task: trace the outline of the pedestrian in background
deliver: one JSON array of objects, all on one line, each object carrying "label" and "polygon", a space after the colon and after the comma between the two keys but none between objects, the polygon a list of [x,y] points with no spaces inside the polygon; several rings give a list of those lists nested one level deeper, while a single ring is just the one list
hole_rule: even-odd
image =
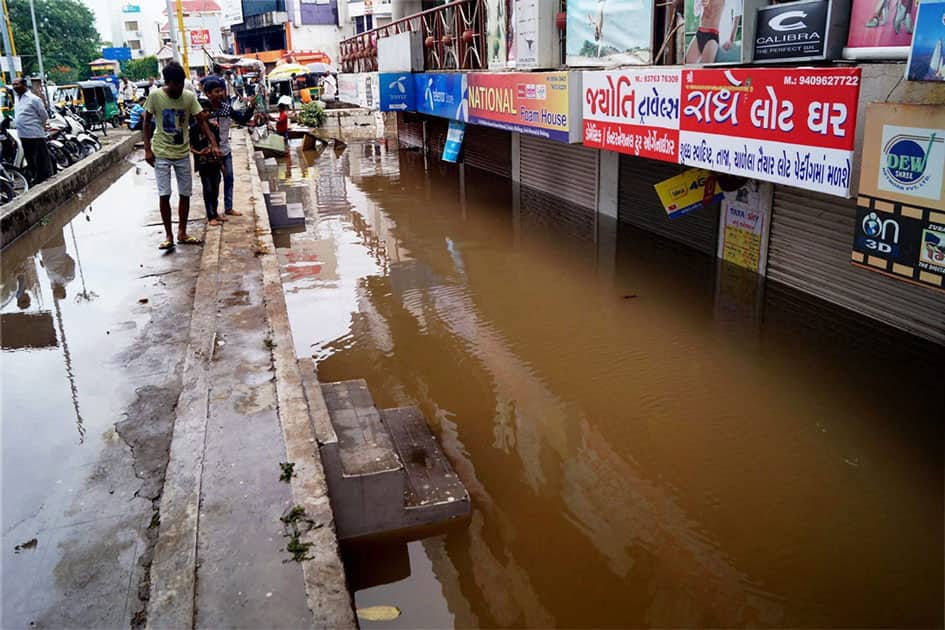
[{"label": "pedestrian in background", "polygon": [[129,129],[133,131],[139,131],[143,127],[141,125],[144,112],[145,112],[144,105],[146,102],[147,98],[143,96],[138,99],[138,101],[131,109],[129,116]]},{"label": "pedestrian in background", "polygon": [[230,127],[232,122],[239,124],[246,124],[253,119],[256,105],[250,102],[246,108],[239,110],[233,108],[228,98],[222,81],[212,80],[204,84],[207,100],[204,106],[204,110],[208,115],[211,125],[215,125],[218,130],[218,143],[220,150],[223,173],[224,215],[240,216],[242,213],[234,209],[234,175],[230,139]]},{"label": "pedestrian in background", "polygon": [[[192,124],[191,137],[191,151],[194,156],[194,167],[200,177],[206,214],[209,225],[215,227],[221,225],[225,219],[218,213],[220,184],[224,169],[222,158],[212,151],[212,142],[220,143],[220,131],[218,125],[212,120],[208,120],[209,129],[213,137],[208,137],[197,124]],[[208,93],[224,91],[220,83],[214,80],[203,83],[203,89]]]},{"label": "pedestrian in background", "polygon": [[28,165],[32,172],[34,185],[43,181],[52,175],[52,164],[46,142],[46,123],[48,119],[48,114],[41,99],[29,90],[25,79],[21,77],[15,77],[12,82],[13,91],[17,94],[14,106],[14,118],[18,136],[23,146]]},{"label": "pedestrian in background", "polygon": [[[143,121],[145,160],[154,167],[162,219],[167,239],[159,245],[159,249],[166,250],[174,247],[174,236],[172,227],[170,202],[171,190],[171,170],[176,174],[179,198],[177,242],[183,244],[202,244],[201,240],[186,233],[192,189],[192,172],[189,158],[190,152],[189,126],[191,118],[196,117],[201,130],[209,140],[213,156],[220,157],[219,148],[207,124],[207,118],[194,93],[184,89],[186,75],[180,63],[171,62],[163,70],[164,88],[153,91],[146,101]],[[155,125],[153,135],[148,132],[153,118]]]},{"label": "pedestrian in background", "polygon": [[125,111],[129,111],[134,104],[135,100],[135,86],[129,81],[127,77],[122,77],[121,91],[120,91]]}]

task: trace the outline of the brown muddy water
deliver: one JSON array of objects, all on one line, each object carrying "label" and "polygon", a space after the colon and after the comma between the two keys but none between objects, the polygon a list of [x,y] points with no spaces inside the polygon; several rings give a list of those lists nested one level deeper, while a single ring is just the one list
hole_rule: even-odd
[{"label": "brown muddy water", "polygon": [[422,541],[348,550],[347,565],[358,606],[395,605],[404,613],[395,622],[362,622],[362,627],[926,627],[943,625],[943,349],[862,320],[777,286],[759,287],[753,277],[631,228],[604,222],[479,171],[425,162],[421,154],[381,142],[296,156],[281,177],[318,191],[304,231],[280,236],[279,252],[297,355],[315,357],[322,382],[365,377],[379,407],[419,405],[474,499],[474,513],[468,525]]}]

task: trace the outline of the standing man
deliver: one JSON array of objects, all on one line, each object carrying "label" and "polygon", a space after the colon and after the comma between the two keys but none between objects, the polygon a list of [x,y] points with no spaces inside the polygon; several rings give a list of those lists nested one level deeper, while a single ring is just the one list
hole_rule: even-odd
[{"label": "standing man", "polygon": [[234,175],[230,139],[230,127],[231,121],[244,125],[254,118],[255,103],[251,103],[245,108],[238,111],[232,108],[230,101],[226,94],[223,82],[216,79],[209,79],[204,84],[205,94],[208,99],[207,107],[205,111],[209,118],[210,122],[216,125],[219,131],[219,146],[222,157],[224,197],[224,215],[240,216],[242,213],[234,209],[233,189],[234,185]]},{"label": "standing man", "polygon": [[13,89],[17,96],[14,109],[17,133],[22,143],[28,164],[33,176],[33,185],[38,184],[52,175],[52,165],[46,142],[46,132],[45,127],[48,116],[42,100],[29,90],[25,79],[21,77],[15,77],[12,83]]},{"label": "standing man", "polygon": [[129,81],[127,77],[122,77],[121,92],[121,96],[126,113],[132,107],[135,101],[135,94],[136,90],[134,85]]},{"label": "standing man", "polygon": [[[146,102],[142,125],[145,156],[145,160],[154,167],[159,197],[161,215],[167,238],[159,245],[159,249],[166,250],[174,247],[174,236],[172,227],[170,202],[171,188],[171,170],[176,174],[179,197],[178,227],[177,242],[181,244],[202,244],[201,240],[186,233],[192,187],[192,174],[189,157],[190,153],[189,126],[191,117],[196,117],[201,130],[210,141],[211,153],[217,158],[221,157],[219,147],[207,124],[207,115],[202,109],[193,92],[184,90],[186,75],[180,64],[171,61],[163,70],[164,87],[151,92]],[[148,132],[153,118],[156,123],[152,139]]]}]

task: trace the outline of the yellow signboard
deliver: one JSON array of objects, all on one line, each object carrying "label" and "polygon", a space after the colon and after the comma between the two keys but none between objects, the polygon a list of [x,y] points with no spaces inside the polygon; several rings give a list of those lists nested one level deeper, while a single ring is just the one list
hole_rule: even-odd
[{"label": "yellow signboard", "polygon": [[678,175],[658,183],[654,187],[670,219],[674,219],[687,213],[711,204],[721,199],[722,193],[715,175],[704,169],[690,169]]}]

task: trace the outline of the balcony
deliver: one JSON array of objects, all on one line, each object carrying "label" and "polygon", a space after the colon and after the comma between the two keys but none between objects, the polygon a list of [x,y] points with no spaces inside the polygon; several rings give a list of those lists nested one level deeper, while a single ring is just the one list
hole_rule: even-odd
[{"label": "balcony", "polygon": [[377,72],[377,43],[379,39],[404,32],[421,31],[424,47],[424,64],[426,70],[474,70],[486,68],[488,64],[486,50],[486,0],[458,0],[449,4],[423,11],[344,40],[340,43],[341,63],[341,72]]}]

